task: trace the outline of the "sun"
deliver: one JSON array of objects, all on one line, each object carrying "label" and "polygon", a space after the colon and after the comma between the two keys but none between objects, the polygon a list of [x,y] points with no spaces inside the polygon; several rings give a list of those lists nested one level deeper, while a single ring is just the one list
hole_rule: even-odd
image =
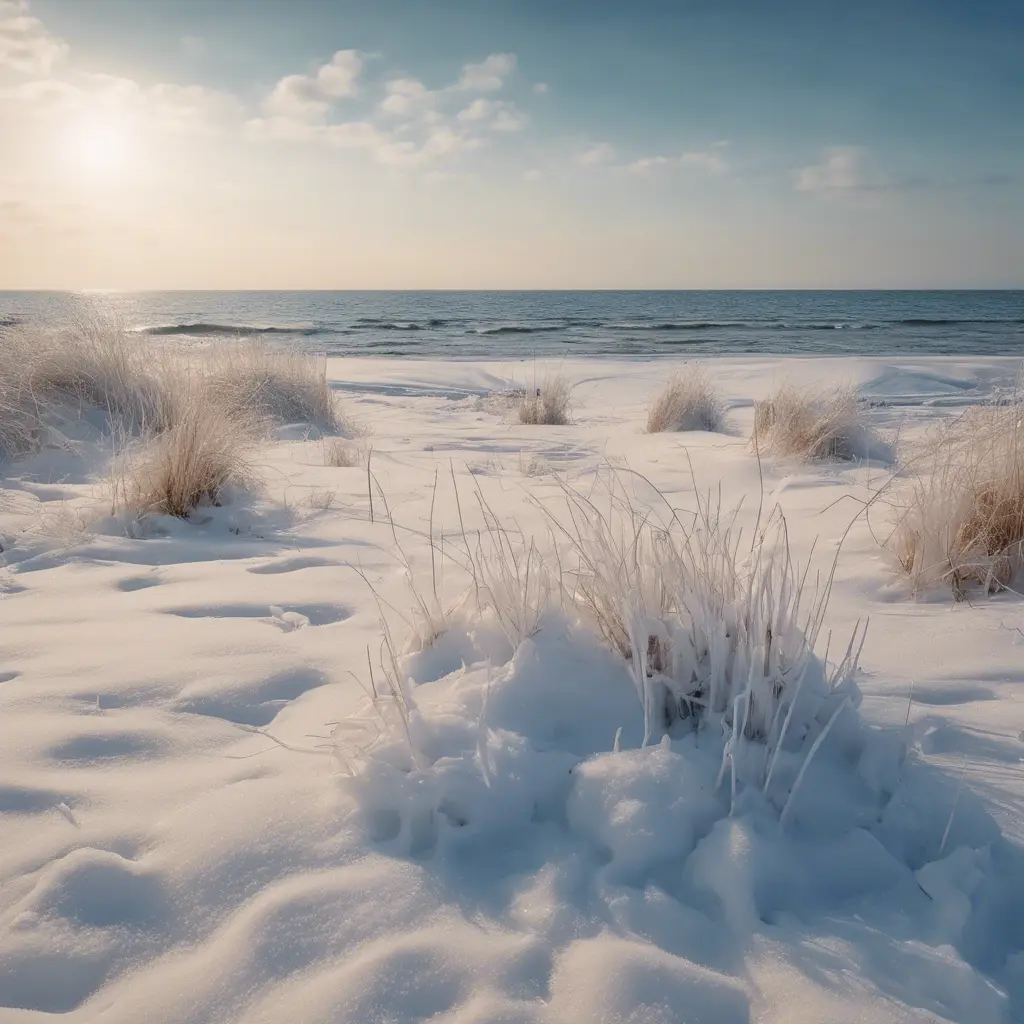
[{"label": "sun", "polygon": [[116,178],[128,171],[136,156],[132,134],[124,121],[107,114],[83,116],[69,126],[65,140],[66,157],[73,171],[90,178],[105,180]]}]

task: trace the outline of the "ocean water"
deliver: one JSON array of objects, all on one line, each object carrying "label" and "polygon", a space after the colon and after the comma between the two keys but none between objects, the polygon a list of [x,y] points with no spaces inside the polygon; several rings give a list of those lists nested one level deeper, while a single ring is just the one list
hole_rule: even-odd
[{"label": "ocean water", "polygon": [[1010,291],[598,291],[548,292],[273,291],[108,293],[0,292],[0,327],[27,321],[56,323],[85,308],[112,313],[130,329],[155,338],[215,339],[248,336],[263,336],[310,347],[328,354],[502,359],[575,355],[633,356],[739,354],[827,354],[888,355],[931,354],[1024,355],[1024,290]]}]

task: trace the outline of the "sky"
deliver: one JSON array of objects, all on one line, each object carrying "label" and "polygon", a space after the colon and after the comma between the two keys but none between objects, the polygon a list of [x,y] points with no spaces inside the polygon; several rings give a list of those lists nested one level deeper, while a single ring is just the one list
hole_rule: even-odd
[{"label": "sky", "polygon": [[787,288],[1024,287],[1024,2],[1008,0],[480,0],[0,0],[0,289],[637,288]]}]

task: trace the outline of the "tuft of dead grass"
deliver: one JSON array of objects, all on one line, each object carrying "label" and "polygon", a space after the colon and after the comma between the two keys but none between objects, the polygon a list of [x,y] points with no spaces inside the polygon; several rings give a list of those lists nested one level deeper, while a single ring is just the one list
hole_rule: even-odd
[{"label": "tuft of dead grass", "polygon": [[202,368],[209,398],[223,405],[231,413],[246,411],[268,422],[291,423],[309,423],[328,433],[344,433],[347,429],[326,376],[326,360],[308,352],[284,349],[261,341],[246,341],[212,346],[204,355]]},{"label": "tuft of dead grass", "polygon": [[805,460],[833,459],[850,460],[863,458],[887,463],[894,460],[893,444],[883,438],[868,424],[854,386],[840,386],[821,396],[787,383],[755,405],[754,432],[751,443],[758,454]]},{"label": "tuft of dead grass", "polygon": [[82,315],[53,331],[23,325],[0,332],[0,346],[5,354],[0,375],[0,442],[7,454],[21,454],[32,449],[40,421],[54,408],[69,405],[88,406],[105,410],[113,419],[130,431],[165,429],[173,420],[177,369],[161,352],[151,351],[110,318]]},{"label": "tuft of dead grass", "polygon": [[305,504],[311,509],[315,511],[330,511],[335,505],[337,498],[337,491],[324,488],[312,488],[305,499]]},{"label": "tuft of dead grass", "polygon": [[[719,499],[698,496],[697,512],[680,514],[659,494],[666,511],[633,505],[632,489],[614,472],[585,495],[563,483],[564,513],[541,499],[537,503],[551,525],[551,541],[540,546],[513,521],[502,522],[476,487],[483,528],[471,542],[454,486],[463,543],[436,543],[432,507],[430,525],[432,592],[412,587],[419,608],[413,613],[411,652],[422,652],[454,625],[471,631],[498,622],[512,650],[574,608],[583,627],[594,630],[624,661],[642,710],[645,746],[684,726],[724,736],[718,784],[728,781],[734,806],[741,788],[756,789],[778,807],[784,825],[801,781],[826,736],[858,698],[855,679],[867,624],[856,624],[844,652],[832,663],[816,654],[835,567],[824,579],[793,563],[782,511],[775,508],[762,528],[760,514],[749,549],[742,547],[736,511],[723,510]],[[415,703],[394,684],[406,676],[382,612],[382,665],[414,765],[429,763],[429,753],[416,743]],[[455,561],[472,585],[447,612],[440,598],[444,559]],[[777,769],[788,775],[799,754],[803,755],[793,783],[780,785]],[[371,691],[378,700],[371,660]]]},{"label": "tuft of dead grass", "polygon": [[129,446],[122,455],[114,474],[114,507],[129,510],[138,515],[160,514],[186,518],[201,505],[219,505],[228,486],[253,487],[255,480],[249,457],[259,440],[261,424],[258,419],[207,401],[204,389],[193,384],[190,395],[180,396],[175,422],[168,430]]},{"label": "tuft of dead grass", "polygon": [[911,483],[896,508],[895,527],[885,543],[917,591],[948,584],[957,600],[964,598],[972,584],[992,593],[1009,586],[1024,561],[1024,397],[1017,397],[1008,404],[979,407],[935,431],[908,465]]},{"label": "tuft of dead grass", "polygon": [[332,437],[322,439],[321,446],[324,466],[339,468],[347,468],[356,467],[364,464],[366,460],[365,452],[363,448],[352,441],[344,438]]},{"label": "tuft of dead grass", "polygon": [[702,431],[717,432],[722,429],[724,422],[724,406],[704,368],[696,365],[673,373],[664,388],[653,400],[649,408],[646,428],[648,433],[675,431]]},{"label": "tuft of dead grass", "polygon": [[520,399],[518,410],[519,421],[524,424],[537,425],[566,425],[569,421],[572,385],[562,374],[554,374],[543,377],[534,387],[527,390]]},{"label": "tuft of dead grass", "polygon": [[[308,422],[326,433],[349,433],[326,378],[326,363],[321,357],[255,342],[213,345],[196,354],[176,351],[129,332],[112,319],[83,313],[54,329],[21,325],[0,332],[0,458],[20,457],[38,448],[50,418],[92,408],[104,412],[118,452],[111,469],[113,506],[143,515],[154,513],[184,516],[203,503],[217,504],[228,485],[252,483],[248,456],[272,422]],[[356,465],[362,460],[358,447],[337,437],[325,441],[325,464]]]},{"label": "tuft of dead grass", "polygon": [[[15,458],[32,450],[38,442],[39,423],[36,411],[17,374],[6,372],[7,368],[0,366],[0,459]],[[0,336],[0,345],[4,340]]]}]

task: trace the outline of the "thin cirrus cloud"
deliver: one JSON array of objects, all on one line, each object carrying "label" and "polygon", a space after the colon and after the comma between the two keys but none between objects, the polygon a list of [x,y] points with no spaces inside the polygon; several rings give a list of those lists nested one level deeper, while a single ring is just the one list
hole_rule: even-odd
[{"label": "thin cirrus cloud", "polygon": [[730,168],[725,154],[729,143],[725,141],[717,141],[704,150],[694,150],[684,151],[674,156],[658,155],[640,158],[626,165],[626,170],[632,174],[643,175],[662,169],[675,168],[689,168],[717,175],[725,174]]},{"label": "thin cirrus cloud", "polygon": [[799,192],[828,197],[838,197],[885,193],[905,193],[927,191],[985,189],[1015,184],[1019,179],[1007,174],[960,175],[918,174],[896,177],[882,173],[873,166],[867,148],[856,146],[832,146],[823,151],[822,158],[818,163],[799,168],[794,173],[794,187]]},{"label": "thin cirrus cloud", "polygon": [[864,148],[852,146],[835,146],[824,150],[823,159],[818,163],[800,168],[795,173],[795,187],[797,191],[825,195],[846,193],[867,188],[863,169],[865,154]]},{"label": "thin cirrus cloud", "polygon": [[616,157],[616,149],[608,142],[598,142],[589,146],[576,155],[576,162],[583,167],[594,167],[610,163]]}]

